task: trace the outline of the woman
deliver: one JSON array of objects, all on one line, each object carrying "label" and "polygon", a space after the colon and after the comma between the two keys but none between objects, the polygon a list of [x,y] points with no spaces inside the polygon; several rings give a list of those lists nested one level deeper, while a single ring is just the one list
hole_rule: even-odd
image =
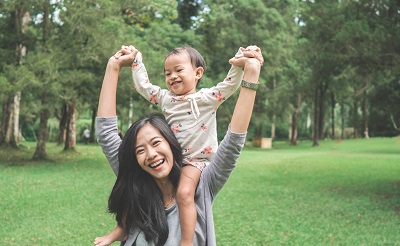
[{"label": "woman", "polygon": [[[125,245],[179,245],[181,236],[178,207],[176,206],[175,195],[178,184],[182,159],[181,149],[172,131],[162,115],[152,114],[138,121],[127,131],[122,142],[118,135],[116,111],[116,93],[119,72],[122,67],[130,67],[137,53],[122,49],[111,57],[107,65],[99,100],[98,115],[96,127],[100,144],[114,171],[118,175],[117,180],[109,199],[109,211],[115,213],[119,228],[125,228],[123,232],[116,230],[106,237],[111,241],[105,241],[104,237],[95,239],[95,245],[107,245],[116,240],[125,241]],[[261,64],[263,60],[260,48],[250,45],[242,58],[231,58],[230,63],[244,68],[244,74],[242,86],[231,121],[230,126],[224,139],[221,143],[211,165],[203,171],[196,192],[195,200],[197,212],[197,220],[193,245],[216,245],[212,212],[212,204],[215,197],[228,179],[236,164],[237,159],[244,144],[254,102]]]}]

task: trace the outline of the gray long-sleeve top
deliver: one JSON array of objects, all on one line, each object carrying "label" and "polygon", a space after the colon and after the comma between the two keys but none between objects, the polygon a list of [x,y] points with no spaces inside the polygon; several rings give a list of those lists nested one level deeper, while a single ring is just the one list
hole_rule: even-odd
[{"label": "gray long-sleeve top", "polygon": [[[195,231],[194,244],[199,246],[208,245],[216,245],[216,241],[212,208],[213,201],[218,193],[226,183],[236,165],[237,160],[244,145],[246,133],[239,134],[231,132],[228,128],[227,133],[220,145],[209,166],[202,172],[195,196],[195,201],[197,212],[197,219]],[[118,149],[121,142],[117,129],[117,116],[112,117],[98,117],[96,120],[96,130],[98,137],[98,141],[115,174],[117,174],[119,169],[118,154]],[[181,234],[179,218],[178,206],[175,205],[166,210],[169,229],[169,236],[165,245],[179,245]],[[151,242],[146,242],[143,234],[136,228],[131,228],[128,238],[125,245],[155,245]]]}]

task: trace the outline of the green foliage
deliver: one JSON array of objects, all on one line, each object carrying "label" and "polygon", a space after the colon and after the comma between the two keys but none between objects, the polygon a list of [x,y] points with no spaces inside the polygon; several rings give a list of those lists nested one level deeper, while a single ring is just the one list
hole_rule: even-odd
[{"label": "green foliage", "polygon": [[179,22],[180,26],[185,30],[192,28],[194,24],[194,19],[201,13],[199,13],[202,7],[202,1],[200,0],[179,0],[178,3],[178,7],[177,7],[179,15],[178,14]]},{"label": "green foliage", "polygon": [[[399,45],[400,35],[398,28],[400,21],[398,4],[394,1],[287,1],[241,0],[228,1],[212,0],[203,1],[191,0],[181,0],[67,1],[4,1],[0,3],[0,101],[3,105],[15,91],[22,91],[20,120],[23,131],[30,131],[41,109],[48,108],[54,118],[64,102],[77,102],[78,112],[96,109],[102,79],[107,61],[122,45],[134,45],[142,52],[151,81],[164,88],[163,61],[168,51],[178,46],[189,45],[199,50],[206,60],[208,68],[199,87],[209,87],[224,79],[229,68],[228,60],[234,55],[239,47],[255,44],[261,47],[265,59],[260,78],[260,85],[250,129],[252,137],[260,132],[267,137],[273,122],[279,130],[277,134],[283,137],[291,115],[298,107],[298,96],[301,96],[299,123],[301,136],[311,136],[304,126],[313,104],[316,85],[325,90],[324,103],[326,121],[324,127],[328,127],[330,95],[344,108],[344,126],[352,127],[354,100],[361,100],[367,91],[367,114],[371,135],[396,135],[391,117],[398,126],[399,116],[396,107],[399,100],[396,83],[400,73]],[[119,116],[125,129],[128,124],[128,112],[131,99],[135,109],[134,119],[158,109],[150,106],[133,89],[130,72],[126,70],[121,73],[117,98]],[[218,111],[218,124],[221,137],[230,118],[238,94],[234,94]],[[27,29],[22,30],[15,16],[21,17],[28,10],[31,17]],[[15,47],[26,47],[27,53],[25,58],[19,56]],[[48,94],[48,103],[40,103],[41,96]],[[377,117],[383,117],[385,122],[376,121]],[[48,12],[49,22],[43,15]]]}]

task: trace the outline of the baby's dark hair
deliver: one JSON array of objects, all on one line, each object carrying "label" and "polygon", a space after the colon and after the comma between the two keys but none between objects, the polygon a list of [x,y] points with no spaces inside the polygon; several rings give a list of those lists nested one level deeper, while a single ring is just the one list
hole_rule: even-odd
[{"label": "baby's dark hair", "polygon": [[[206,63],[204,59],[200,53],[195,49],[191,47],[187,46],[183,46],[181,47],[175,48],[168,53],[165,59],[165,60],[169,57],[173,55],[177,55],[181,54],[185,52],[189,55],[192,65],[197,68],[201,66],[204,70],[205,72],[206,68]],[[197,82],[200,82],[201,78],[200,80]]]}]

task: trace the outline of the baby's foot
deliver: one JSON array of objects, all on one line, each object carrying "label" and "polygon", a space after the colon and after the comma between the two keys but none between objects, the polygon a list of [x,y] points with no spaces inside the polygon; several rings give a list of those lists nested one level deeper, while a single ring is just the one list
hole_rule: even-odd
[{"label": "baby's foot", "polygon": [[94,241],[94,245],[97,246],[108,246],[113,242],[106,236],[102,236],[104,237],[97,237]]}]

